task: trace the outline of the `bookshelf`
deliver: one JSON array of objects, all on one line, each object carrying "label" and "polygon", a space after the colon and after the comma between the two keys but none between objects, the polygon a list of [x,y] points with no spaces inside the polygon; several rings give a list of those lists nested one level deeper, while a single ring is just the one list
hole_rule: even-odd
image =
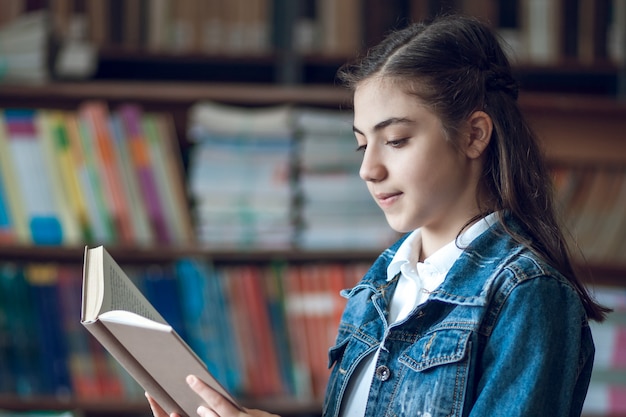
[{"label": "bookshelf", "polygon": [[[377,42],[389,28],[403,24],[409,17],[417,19],[431,15],[441,8],[471,11],[493,22],[499,28],[517,30],[517,39],[524,39],[530,30],[522,13],[522,6],[530,1],[483,1],[372,0],[350,1],[351,10],[341,12],[351,16],[346,45],[320,46],[307,37],[308,25],[320,23],[322,1],[265,0],[266,7],[283,13],[266,13],[265,21],[274,29],[267,44],[254,51],[189,48],[178,43],[176,47],[147,48],[118,36],[103,37],[108,26],[91,27],[88,36],[98,47],[98,70],[90,79],[80,81],[54,80],[37,84],[0,84],[0,108],[19,107],[72,110],[87,99],[103,100],[113,106],[129,102],[140,103],[145,109],[170,113],[173,118],[183,158],[186,162],[191,145],[187,133],[189,109],[198,101],[207,100],[248,107],[257,107],[282,104],[330,109],[350,108],[350,93],[333,86],[335,70],[358,49]],[[615,97],[622,96],[624,73],[619,47],[599,44],[606,34],[594,37],[596,48],[590,60],[588,48],[584,60],[576,47],[564,44],[565,32],[545,32],[534,30],[558,40],[559,48],[550,60],[524,58],[516,63],[515,70],[522,83],[521,106],[538,132],[551,164],[571,168],[625,169],[626,165],[626,142],[622,137],[626,124],[626,104]],[[265,265],[277,261],[297,265],[307,265],[322,262],[370,262],[378,253],[373,250],[226,250],[190,245],[142,248],[132,245],[115,245],[109,250],[122,264],[143,267],[156,263],[169,263],[185,257],[206,259],[223,266],[242,264]],[[39,397],[22,399],[0,395],[0,409],[25,410],[76,410],[85,417],[115,415],[140,416],[149,414],[143,401],[91,401]],[[82,247],[0,245],[0,259],[11,262],[75,265],[82,264]],[[626,288],[626,259],[606,261],[590,260],[591,284]],[[289,416],[319,416],[320,401],[273,400],[267,403],[255,399],[246,404]],[[74,3],[77,12],[94,13],[78,0],[18,2],[25,8],[54,4],[63,9]],[[120,13],[121,1],[111,0],[101,3],[110,6],[107,13]],[[63,42],[65,33],[55,31],[55,42]],[[615,1],[613,17],[626,13],[617,9]],[[297,30],[298,37],[283,36]],[[118,29],[111,24],[108,36]],[[128,15],[138,19],[136,10]],[[567,28],[563,19],[558,27]],[[608,5],[607,0],[596,4]],[[181,16],[190,11],[180,10]]]},{"label": "bookshelf", "polygon": [[[166,109],[180,115],[178,131],[186,132],[186,114],[195,101],[208,100],[253,107],[283,103],[331,108],[348,107],[350,97],[346,92],[331,86],[285,86],[218,84],[181,84],[157,82],[92,82],[88,83],[56,83],[37,86],[0,86],[0,107],[33,106],[40,108],[74,108],[86,98],[97,98],[110,103],[122,103],[130,100],[142,103],[148,108]],[[626,145],[621,136],[626,118],[626,105],[611,98],[539,93],[525,93],[519,98],[522,108],[538,132],[550,162],[557,166],[578,167],[626,167]],[[313,250],[231,250],[206,248],[190,245],[142,248],[131,245],[113,245],[109,251],[124,265],[146,266],[156,263],[169,263],[185,257],[206,259],[220,266],[247,264],[261,266],[274,262],[284,262],[294,265],[314,265],[323,262],[352,263],[357,262],[370,263],[377,254],[374,250],[317,251]],[[18,409],[78,409],[85,415],[102,416],[117,413],[132,416],[143,415],[145,410],[143,402],[102,403],[44,398],[18,399],[0,396],[0,408]],[[82,263],[82,246],[56,247],[13,245],[0,245],[0,258],[9,262],[53,264],[76,266]],[[622,261],[590,262],[589,267],[592,277],[591,284],[624,287],[626,264]],[[314,415],[319,406],[317,402],[286,401],[269,404],[270,409],[283,415],[303,416]],[[266,405],[252,398],[249,405],[262,407]],[[181,135],[181,149],[186,148],[186,137]]]}]

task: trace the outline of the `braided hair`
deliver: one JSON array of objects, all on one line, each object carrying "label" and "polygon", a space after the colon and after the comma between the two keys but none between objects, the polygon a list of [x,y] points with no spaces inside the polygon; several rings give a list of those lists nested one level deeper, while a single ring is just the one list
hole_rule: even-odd
[{"label": "braided hair", "polygon": [[522,234],[508,228],[504,215],[500,219],[507,232],[562,273],[578,291],[590,319],[602,321],[609,310],[594,301],[575,271],[568,246],[554,208],[552,182],[534,133],[525,120],[517,103],[519,88],[500,40],[488,26],[476,18],[457,15],[437,17],[431,22],[414,24],[392,33],[383,41],[354,62],[345,65],[338,71],[338,78],[353,91],[362,81],[375,77],[384,77],[398,83],[408,93],[416,96],[440,117],[446,138],[454,144],[460,130],[469,116],[476,111],[484,111],[492,118],[493,132],[487,151],[480,192],[487,197],[481,204],[482,213],[508,213],[518,220],[524,230]]}]

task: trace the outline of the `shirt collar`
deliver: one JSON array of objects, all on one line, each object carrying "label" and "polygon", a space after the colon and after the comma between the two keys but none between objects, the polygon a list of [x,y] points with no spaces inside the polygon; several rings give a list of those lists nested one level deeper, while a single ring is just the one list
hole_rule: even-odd
[{"label": "shirt collar", "polygon": [[[450,242],[425,259],[424,263],[429,265],[440,273],[445,275],[447,273],[466,247],[477,237],[485,231],[496,222],[496,213],[492,213],[476,222],[467,229],[456,239]],[[416,255],[421,248],[421,233],[420,229],[416,229],[404,240],[394,256],[387,269],[387,280],[393,279],[401,270],[402,265],[409,263],[418,264]]]}]

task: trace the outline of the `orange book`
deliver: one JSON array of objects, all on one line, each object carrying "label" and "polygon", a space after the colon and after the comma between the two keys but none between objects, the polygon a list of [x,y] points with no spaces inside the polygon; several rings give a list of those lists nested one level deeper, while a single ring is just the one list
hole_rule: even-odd
[{"label": "orange book", "polygon": [[114,144],[109,127],[109,113],[105,103],[97,101],[92,101],[81,104],[79,114],[90,133],[96,153],[96,160],[103,183],[106,198],[110,203],[111,212],[120,243],[135,243],[135,235],[131,218],[128,197],[125,192],[120,169],[116,159]]},{"label": "orange book", "polygon": [[259,387],[253,387],[253,394],[260,396],[276,395],[284,392],[284,388],[281,380],[276,347],[273,339],[272,328],[266,301],[266,297],[261,280],[265,279],[261,266],[249,265],[241,267],[243,297],[248,310],[250,330],[254,341],[256,358],[256,363],[263,363],[264,367],[254,366],[254,371],[258,373],[259,379],[262,383]]},{"label": "orange book", "polygon": [[334,296],[330,280],[330,264],[312,264],[303,266],[302,285],[303,299],[307,324],[307,337],[310,347],[309,366],[311,370],[311,378],[314,398],[318,399],[323,397],[330,373],[328,367],[328,350],[334,343]]},{"label": "orange book", "polygon": [[250,320],[244,296],[244,280],[241,268],[233,266],[221,268],[221,274],[223,274],[224,293],[229,307],[230,321],[232,328],[232,333],[236,342],[233,349],[237,350],[237,356],[242,375],[240,388],[242,392],[252,396],[255,388],[258,388],[262,383],[256,370],[258,363],[256,357],[257,343],[254,339],[250,325]]}]

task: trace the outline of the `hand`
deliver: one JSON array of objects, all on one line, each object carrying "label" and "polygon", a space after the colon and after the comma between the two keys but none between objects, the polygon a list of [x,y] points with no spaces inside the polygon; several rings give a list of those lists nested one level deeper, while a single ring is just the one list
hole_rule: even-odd
[{"label": "hand", "polygon": [[[259,410],[249,409],[240,410],[220,394],[191,374],[187,378],[187,382],[191,389],[199,395],[204,401],[206,405],[198,408],[197,412],[200,417],[244,417],[248,416],[255,417],[279,417],[279,416]],[[155,417],[181,417],[174,413],[169,416],[156,402],[148,393],[146,393],[151,409]]]}]

